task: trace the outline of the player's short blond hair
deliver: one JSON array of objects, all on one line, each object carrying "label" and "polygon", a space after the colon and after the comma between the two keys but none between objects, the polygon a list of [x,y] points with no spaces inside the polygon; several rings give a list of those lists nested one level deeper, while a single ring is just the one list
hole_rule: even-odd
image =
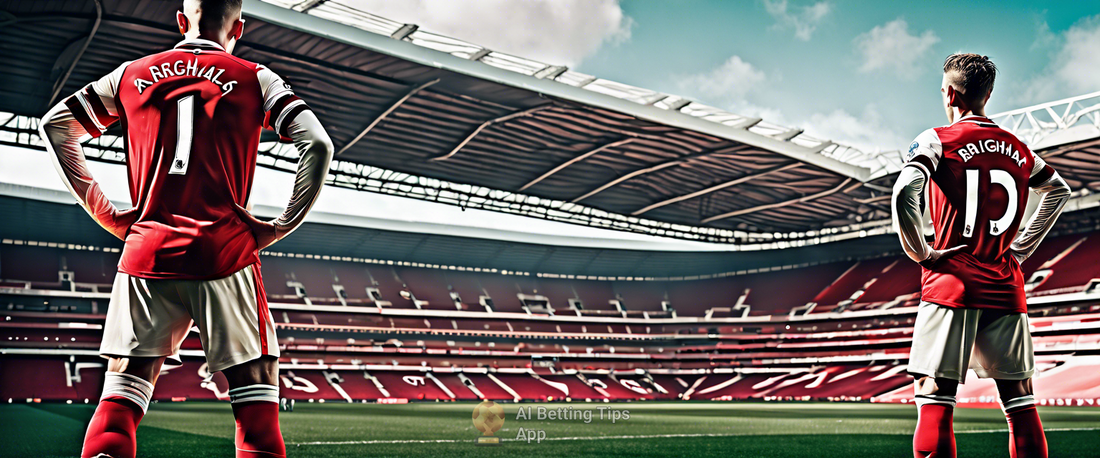
[{"label": "player's short blond hair", "polygon": [[963,101],[972,107],[982,104],[984,99],[993,88],[997,70],[996,66],[987,56],[971,53],[957,53],[950,56],[945,60],[943,68],[944,73],[949,75],[949,83],[961,94]]}]

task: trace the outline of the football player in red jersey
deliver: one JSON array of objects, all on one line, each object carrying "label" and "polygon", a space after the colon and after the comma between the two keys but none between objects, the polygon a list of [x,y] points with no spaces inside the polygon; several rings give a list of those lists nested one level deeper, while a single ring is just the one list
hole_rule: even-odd
[{"label": "football player in red jersey", "polygon": [[[283,457],[285,449],[278,423],[278,345],[259,270],[259,251],[283,238],[301,224],[323,186],[333,152],[331,141],[315,115],[279,76],[265,67],[230,55],[242,35],[241,0],[185,0],[176,20],[185,39],[172,49],[125,63],[52,108],[42,119],[40,134],[69,190],[97,223],[125,242],[105,324],[100,353],[110,358],[101,401],[88,427],[82,457],[135,457],[136,429],[146,410],[163,363],[179,364],[179,347],[193,325],[197,327],[210,370],[226,375],[236,423],[237,457]],[[260,131],[264,126],[293,141],[301,155],[292,197],[283,215],[272,221],[260,221],[246,211],[255,170]],[[86,134],[98,136],[116,121],[125,129],[129,185],[133,209],[119,210],[109,201],[89,173],[79,139]]]},{"label": "football player in red jersey", "polygon": [[[970,367],[981,378],[994,378],[1010,432],[1009,449],[1012,457],[1047,457],[1046,440],[1035,408],[1031,379],[1035,371],[1021,263],[1028,258],[1049,231],[1069,197],[1071,189],[1055,171],[1012,134],[995,125],[983,112],[993,87],[997,67],[986,57],[974,54],[956,54],[946,58],[941,90],[949,125],[926,130],[909,146],[905,164],[892,191],[894,222],[907,255],[922,266],[922,298],[915,325],[908,370],[916,379],[915,403],[918,407],[918,423],[914,439],[914,457],[952,457],[956,456],[952,422],[956,391]],[[930,247],[923,236],[921,204],[925,189],[936,237]],[[1030,189],[1042,195],[1037,211],[1020,231]]]}]

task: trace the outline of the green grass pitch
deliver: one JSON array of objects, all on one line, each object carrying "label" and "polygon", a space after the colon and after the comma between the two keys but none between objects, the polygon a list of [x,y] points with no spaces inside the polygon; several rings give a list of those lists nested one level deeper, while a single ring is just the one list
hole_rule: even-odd
[{"label": "green grass pitch", "polygon": [[[911,435],[916,423],[914,406],[834,403],[779,403],[639,402],[603,404],[504,404],[506,420],[498,435],[504,442],[496,447],[475,446],[479,434],[470,419],[475,403],[425,403],[402,405],[298,403],[295,412],[282,414],[281,422],[290,457],[444,456],[449,457],[580,456],[584,457],[647,456],[690,457],[904,457],[911,456]],[[233,422],[229,403],[154,403],[139,430],[139,457],[231,457],[233,453]],[[54,404],[0,404],[0,456],[67,457],[78,456],[85,426],[94,406]],[[1048,432],[1051,457],[1100,457],[1100,408],[1044,407],[1039,410]],[[957,409],[955,420],[959,457],[1007,457],[1007,433],[1003,416],[998,409]],[[519,407],[593,409],[592,421],[516,419]],[[600,421],[597,406],[629,411],[629,419],[610,422],[608,414]],[[543,442],[515,441],[519,428],[546,432]]]}]

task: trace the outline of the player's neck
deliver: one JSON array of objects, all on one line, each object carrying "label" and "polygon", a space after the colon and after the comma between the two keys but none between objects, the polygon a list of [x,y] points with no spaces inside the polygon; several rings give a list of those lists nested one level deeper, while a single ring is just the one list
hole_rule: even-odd
[{"label": "player's neck", "polygon": [[193,31],[185,35],[185,40],[206,40],[217,44],[224,50],[229,50],[228,42],[229,40],[219,34],[196,32]]},{"label": "player's neck", "polygon": [[953,108],[954,112],[954,121],[956,122],[966,117],[971,116],[975,116],[984,117],[986,116],[984,108],[980,108],[972,110],[961,110],[958,108]]}]

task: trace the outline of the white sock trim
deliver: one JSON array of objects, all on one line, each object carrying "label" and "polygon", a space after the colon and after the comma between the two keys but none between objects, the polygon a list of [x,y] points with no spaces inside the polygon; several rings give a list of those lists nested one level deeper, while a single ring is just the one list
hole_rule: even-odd
[{"label": "white sock trim", "polygon": [[228,393],[231,399],[231,403],[256,402],[268,402],[279,403],[279,389],[276,385],[258,384],[230,389]]},{"label": "white sock trim", "polygon": [[956,400],[955,396],[937,395],[916,395],[913,401],[917,404],[918,408],[927,404],[935,404],[944,405],[952,407],[956,407]]},{"label": "white sock trim", "polygon": [[1035,401],[1034,395],[1027,395],[1015,398],[1006,401],[1000,401],[1002,411],[1007,414],[1007,410],[1034,405]]},{"label": "white sock trim", "polygon": [[147,412],[148,407],[154,387],[151,383],[139,377],[132,375],[119,372],[112,372],[108,371],[105,375],[103,392],[101,397],[101,401],[109,397],[120,397],[131,401],[138,405],[142,410],[143,414]]}]

